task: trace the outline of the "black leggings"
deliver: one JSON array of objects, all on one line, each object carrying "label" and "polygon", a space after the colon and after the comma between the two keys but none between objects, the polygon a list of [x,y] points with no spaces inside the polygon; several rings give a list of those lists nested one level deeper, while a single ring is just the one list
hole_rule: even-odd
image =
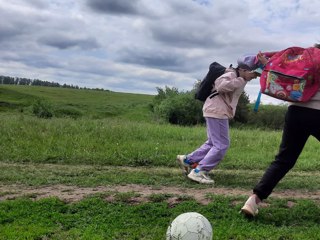
[{"label": "black leggings", "polygon": [[304,146],[310,135],[312,135],[320,141],[320,110],[295,106],[293,105],[289,107],[285,117],[285,122],[279,151],[274,160],[267,169],[264,174],[259,183],[254,187],[253,191],[261,200],[267,198],[278,183],[295,164],[304,147]]}]

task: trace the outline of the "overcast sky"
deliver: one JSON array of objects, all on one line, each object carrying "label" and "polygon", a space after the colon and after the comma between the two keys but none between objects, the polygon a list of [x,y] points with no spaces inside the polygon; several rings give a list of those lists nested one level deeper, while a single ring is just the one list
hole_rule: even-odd
[{"label": "overcast sky", "polygon": [[[156,94],[156,87],[175,87],[182,91],[191,90],[196,80],[204,77],[211,62],[216,61],[227,66],[231,64],[235,65],[238,57],[247,53],[256,53],[260,50],[265,51],[279,50],[292,46],[308,47],[320,41],[320,1],[314,0],[162,0],[0,0],[0,56],[0,75],[16,77],[23,77],[76,85],[80,87],[101,88],[121,92]],[[260,82],[256,79],[249,83],[245,89],[252,101],[257,97]],[[266,103],[271,102],[272,98],[264,95],[262,101]]]}]

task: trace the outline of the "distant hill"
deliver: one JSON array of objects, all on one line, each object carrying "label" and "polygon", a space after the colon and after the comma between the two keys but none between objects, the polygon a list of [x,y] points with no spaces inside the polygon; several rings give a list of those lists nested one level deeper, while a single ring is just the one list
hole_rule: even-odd
[{"label": "distant hill", "polygon": [[81,89],[54,87],[20,85],[10,85],[0,84],[0,112],[21,112],[28,114],[32,112],[32,108],[35,102],[44,102],[52,108],[57,117],[65,116],[78,117],[101,118],[114,117],[114,116],[127,118],[133,120],[148,120],[150,113],[150,105],[154,96],[150,95],[142,94],[120,93],[116,92],[87,89]]}]

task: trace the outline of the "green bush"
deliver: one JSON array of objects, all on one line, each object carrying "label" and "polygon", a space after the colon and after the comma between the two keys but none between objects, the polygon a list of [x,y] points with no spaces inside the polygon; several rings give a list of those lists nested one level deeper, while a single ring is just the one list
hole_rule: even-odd
[{"label": "green bush", "polygon": [[156,106],[154,110],[156,114],[166,121],[172,124],[187,125],[193,125],[203,123],[204,119],[202,115],[202,103],[194,99],[194,95],[190,92],[186,93],[181,93],[168,98],[165,98],[160,104]]},{"label": "green bush", "polygon": [[53,108],[51,104],[47,100],[43,99],[37,99],[32,105],[32,113],[38,117],[41,118],[51,118],[53,115]]},{"label": "green bush", "polygon": [[170,88],[167,86],[166,85],[164,89],[158,87],[156,88],[158,93],[154,98],[153,101],[153,106],[158,105],[164,100],[168,98],[173,97],[179,94],[179,93],[178,89],[173,87],[171,88]]},{"label": "green bush", "polygon": [[267,129],[280,130],[282,129],[284,125],[285,115],[287,109],[287,105],[261,105],[258,112],[256,112],[250,111],[250,114],[248,122],[249,125],[263,129]]}]

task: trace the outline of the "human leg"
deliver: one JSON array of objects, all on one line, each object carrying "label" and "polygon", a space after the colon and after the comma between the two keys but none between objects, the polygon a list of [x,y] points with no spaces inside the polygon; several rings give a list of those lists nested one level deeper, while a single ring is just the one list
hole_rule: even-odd
[{"label": "human leg", "polygon": [[199,163],[196,169],[194,169],[188,174],[188,178],[196,182],[210,184],[215,182],[209,177],[208,172],[218,164],[221,160],[225,154],[229,146],[229,127],[227,119],[221,119],[207,118],[207,124],[208,140],[212,146],[204,157]]},{"label": "human leg", "polygon": [[177,155],[176,160],[178,164],[182,170],[185,175],[189,174],[192,169],[196,167],[192,167],[196,165],[197,165],[199,161],[201,161],[211,148],[212,146],[212,144],[210,136],[208,129],[208,125],[207,128],[207,139],[205,143],[204,143],[198,148],[191,153],[186,155]]},{"label": "human leg", "polygon": [[207,139],[205,143],[204,143],[198,148],[189,154],[185,155],[177,155],[177,161],[180,166],[184,171],[185,172],[189,173],[188,169],[189,170],[191,169],[193,164],[200,162],[206,155],[212,147],[212,143],[209,131],[208,121],[207,124]]},{"label": "human leg", "polygon": [[204,157],[203,158],[199,163],[199,169],[203,170],[208,171],[212,170],[216,165],[218,165],[225,155],[228,149],[230,144],[229,135],[229,123],[228,119],[221,119],[207,118],[207,126],[208,138],[210,141],[211,147]]},{"label": "human leg", "polygon": [[224,119],[206,118],[207,138],[206,142],[197,149],[191,153],[186,155],[186,158],[192,163],[196,163],[202,161],[204,158],[208,159],[204,161],[205,165],[212,157],[212,155],[217,155],[218,158],[223,158],[230,144],[229,137],[229,124],[228,119]]},{"label": "human leg", "polygon": [[258,184],[253,189],[254,194],[250,196],[240,211],[249,216],[255,216],[258,212],[258,204],[269,196],[274,188],[278,183],[295,164],[310,134],[314,136],[320,141],[320,129],[319,131],[320,114],[319,110],[310,109],[294,106],[290,106],[286,114],[284,128],[281,142],[279,152],[275,159],[268,168]]},{"label": "human leg", "polygon": [[254,187],[253,192],[262,200],[267,198],[271,193],[274,188],[278,183],[295,164],[311,132],[306,128],[306,121],[312,114],[307,115],[303,108],[294,106],[290,106],[286,114],[281,144],[280,145],[279,153],[276,155],[275,159],[267,169],[264,174],[259,183]]},{"label": "human leg", "polygon": [[191,153],[186,156],[188,160],[189,160],[194,163],[200,162],[206,155],[212,147],[212,142],[208,133],[208,126],[207,129],[207,136],[208,138],[204,144],[203,144],[197,149]]}]

